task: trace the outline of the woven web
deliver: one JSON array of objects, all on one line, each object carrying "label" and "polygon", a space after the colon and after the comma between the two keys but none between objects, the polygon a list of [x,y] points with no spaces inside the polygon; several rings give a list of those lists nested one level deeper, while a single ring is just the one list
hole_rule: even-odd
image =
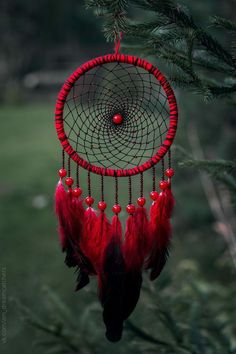
[{"label": "woven web", "polygon": [[[142,164],[154,155],[162,143],[168,130],[169,118],[169,107],[166,95],[156,78],[145,70],[130,64],[116,62],[101,65],[94,68],[82,75],[74,84],[67,98],[64,109],[64,126],[65,132],[72,147],[83,159],[96,166],[115,169],[128,169]],[[123,116],[123,122],[119,125],[114,124],[112,118],[117,112]]]}]

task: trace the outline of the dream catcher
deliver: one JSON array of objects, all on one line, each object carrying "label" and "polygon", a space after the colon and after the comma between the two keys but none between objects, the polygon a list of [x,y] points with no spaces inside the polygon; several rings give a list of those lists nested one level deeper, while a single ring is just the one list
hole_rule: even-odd
[{"label": "dream catcher", "polygon": [[[119,54],[117,44],[115,53],[107,55],[88,61],[77,69],[65,82],[59,94],[56,105],[55,124],[59,140],[62,146],[62,164],[59,173],[60,179],[56,189],[55,206],[58,219],[61,248],[66,254],[65,263],[70,267],[75,267],[78,273],[76,291],[88,285],[90,277],[96,276],[98,281],[98,294],[103,310],[103,318],[106,328],[106,336],[111,341],[119,341],[122,335],[123,324],[133,311],[139,298],[142,279],[142,271],[147,270],[150,274],[150,279],[154,280],[159,276],[166,262],[171,239],[171,227],[170,222],[174,201],[171,189],[171,180],[174,174],[171,164],[171,146],[177,129],[177,103],[172,88],[160,71],[150,63],[134,56]],[[113,180],[114,190],[114,204],[112,208],[113,217],[110,221],[106,215],[107,205],[105,195],[113,193],[110,188],[106,191],[106,182],[109,178]],[[101,191],[101,198],[95,202],[92,191],[91,174],[98,174]],[[140,177],[140,194],[134,197],[132,191],[132,180],[136,174]],[[144,194],[143,189],[144,178],[152,179],[152,188],[149,199]],[[122,227],[119,215],[122,210],[127,214],[126,226]],[[127,190],[119,190],[119,182],[121,178],[127,179]],[[86,170],[87,186],[80,184],[82,170]],[[127,195],[127,205],[119,205],[120,194]],[[160,163],[161,180],[156,178],[157,163]],[[145,208],[150,199],[150,212]],[[75,174],[72,173],[72,164],[75,164]]]}]

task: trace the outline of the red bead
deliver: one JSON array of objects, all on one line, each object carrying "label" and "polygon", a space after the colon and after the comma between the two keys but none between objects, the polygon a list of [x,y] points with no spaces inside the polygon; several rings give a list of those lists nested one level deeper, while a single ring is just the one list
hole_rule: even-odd
[{"label": "red bead", "polygon": [[94,202],[94,198],[90,196],[87,196],[85,199],[85,203],[89,206],[91,206]]},{"label": "red bead", "polygon": [[159,182],[159,186],[161,190],[164,190],[168,188],[168,181],[164,180],[163,180]]},{"label": "red bead", "polygon": [[135,212],[135,206],[132,204],[128,204],[130,205],[127,205],[126,209],[127,213],[132,214]]},{"label": "red bead", "polygon": [[105,210],[107,206],[106,202],[102,201],[99,201],[98,206],[99,210],[104,211]]},{"label": "red bead", "polygon": [[150,193],[150,197],[153,201],[157,200],[159,195],[157,191],[153,191],[151,192]]},{"label": "red bead", "polygon": [[147,200],[143,197],[139,197],[137,201],[137,204],[142,207],[143,206],[145,205],[146,201]]},{"label": "red bead", "polygon": [[115,204],[112,208],[112,210],[115,214],[119,214],[121,211],[121,206],[119,204]]},{"label": "red bead", "polygon": [[115,114],[112,119],[114,124],[121,124],[123,121],[123,116],[122,115],[118,113],[119,114]]},{"label": "red bead", "polygon": [[80,197],[82,193],[82,189],[78,187],[76,188],[74,188],[72,192],[73,196],[76,197]]},{"label": "red bead", "polygon": [[165,175],[169,178],[170,178],[174,176],[175,172],[173,168],[168,168],[167,170],[166,168]]},{"label": "red bead", "polygon": [[65,180],[66,185],[70,187],[73,185],[74,181],[72,177],[67,177]]},{"label": "red bead", "polygon": [[67,173],[66,169],[63,168],[59,170],[58,173],[61,178],[65,177],[67,174]]}]

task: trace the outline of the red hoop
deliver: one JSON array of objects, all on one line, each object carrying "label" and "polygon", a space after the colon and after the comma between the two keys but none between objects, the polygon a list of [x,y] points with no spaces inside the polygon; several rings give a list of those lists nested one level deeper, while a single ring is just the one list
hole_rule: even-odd
[{"label": "red hoop", "polygon": [[[172,144],[177,130],[178,114],[177,102],[173,91],[169,83],[160,71],[150,63],[142,59],[133,56],[121,54],[111,54],[93,59],[87,62],[80,67],[66,80],[59,93],[56,105],[55,116],[55,126],[58,137],[65,152],[78,164],[82,167],[92,172],[100,175],[124,177],[138,174],[150,168],[161,160],[167,152]],[[81,157],[78,154],[72,147],[65,132],[63,116],[64,106],[66,99],[74,83],[85,73],[95,67],[107,63],[111,63],[113,62],[118,62],[131,64],[144,69],[150,73],[158,80],[166,94],[170,110],[169,125],[167,134],[164,141],[154,156],[141,165],[128,169],[111,169],[92,165]]]}]

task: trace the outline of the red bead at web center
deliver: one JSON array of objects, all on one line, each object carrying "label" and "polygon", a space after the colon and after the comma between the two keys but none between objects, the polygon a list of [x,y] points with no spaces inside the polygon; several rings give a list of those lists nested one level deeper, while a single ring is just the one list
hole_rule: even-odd
[{"label": "red bead at web center", "polygon": [[114,124],[121,124],[123,121],[123,116],[122,115],[118,113],[119,114],[115,114],[112,119]]}]

